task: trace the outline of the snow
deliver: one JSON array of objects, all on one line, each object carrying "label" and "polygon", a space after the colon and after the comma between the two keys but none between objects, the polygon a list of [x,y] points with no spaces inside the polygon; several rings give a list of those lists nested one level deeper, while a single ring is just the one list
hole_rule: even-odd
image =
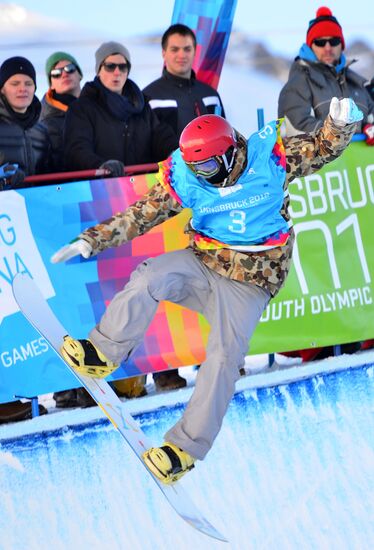
[{"label": "snow", "polygon": [[[313,549],[365,550],[374,547],[374,530],[372,519],[374,448],[373,438],[374,350],[303,364],[276,357],[276,363],[269,369],[266,356],[248,357],[246,375],[238,381],[236,394],[230,406],[221,431],[211,452],[185,479],[185,485],[195,503],[207,517],[229,540],[229,544],[217,542],[195,531],[173,512],[139,462],[97,407],[57,411],[50,408],[48,416],[0,427],[0,484],[2,496],[2,513],[0,517],[0,547],[5,550],[34,549],[41,550],[75,548],[91,550],[105,548],[124,550],[204,549],[218,548],[258,550]],[[173,392],[155,393],[149,383],[150,396],[126,402],[126,406],[135,415],[150,438],[156,443],[161,442],[164,431],[178,419],[193,389],[196,370],[187,367],[183,372],[188,379],[188,388]],[[43,401],[50,404],[50,396]]]},{"label": "snow", "polygon": [[[321,374],[326,374],[352,368],[374,364],[374,349],[350,355],[342,355],[308,363],[301,363],[301,358],[291,358],[275,353],[275,361],[272,367],[269,367],[269,358],[267,354],[247,356],[245,366],[246,376],[241,377],[236,384],[236,392],[284,384],[312,377]],[[57,409],[51,393],[39,397],[39,403],[43,404],[48,410],[48,415],[38,417],[27,421],[0,425],[0,440],[17,438],[50,430],[56,430],[68,425],[72,426],[92,422],[102,418],[102,412],[96,407],[81,409]],[[197,372],[194,366],[181,368],[179,372],[187,381],[186,388],[174,391],[156,392],[151,376],[147,377],[146,387],[148,395],[141,398],[129,400],[123,399],[130,414],[134,415],[187,403],[191,396],[193,390]]]}]

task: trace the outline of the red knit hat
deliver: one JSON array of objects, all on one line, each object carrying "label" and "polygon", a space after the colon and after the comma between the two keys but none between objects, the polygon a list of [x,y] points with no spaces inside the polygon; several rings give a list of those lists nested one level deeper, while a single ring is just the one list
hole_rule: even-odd
[{"label": "red knit hat", "polygon": [[310,47],[315,39],[322,37],[337,37],[341,38],[343,50],[345,48],[345,44],[342,29],[336,18],[332,14],[331,10],[327,7],[320,7],[316,13],[316,18],[310,21],[306,37],[306,44]]}]

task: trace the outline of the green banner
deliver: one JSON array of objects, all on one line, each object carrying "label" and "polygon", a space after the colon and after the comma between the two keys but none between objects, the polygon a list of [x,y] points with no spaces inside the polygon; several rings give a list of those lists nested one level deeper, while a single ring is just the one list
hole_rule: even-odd
[{"label": "green banner", "polygon": [[294,180],[289,187],[291,199],[291,214],[295,228],[296,240],[293,257],[293,265],[285,286],[265,311],[253,339],[250,352],[257,353],[284,351],[359,341],[374,337],[374,307],[373,303],[374,247],[373,231],[374,211],[374,149],[363,142],[357,142],[350,145],[341,157],[315,174]]}]

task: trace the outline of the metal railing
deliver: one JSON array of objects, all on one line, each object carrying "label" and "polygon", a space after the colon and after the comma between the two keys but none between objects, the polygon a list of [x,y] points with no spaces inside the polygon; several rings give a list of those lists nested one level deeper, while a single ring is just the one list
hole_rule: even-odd
[{"label": "metal railing", "polygon": [[[110,171],[98,168],[100,169],[90,169],[78,171],[73,171],[43,174],[28,176],[24,179],[24,183],[40,184],[52,184],[56,182],[64,182],[84,180],[98,178],[112,177]],[[148,164],[130,165],[125,167],[125,172],[124,176],[129,176],[137,174],[158,172],[158,163],[150,163]]]}]

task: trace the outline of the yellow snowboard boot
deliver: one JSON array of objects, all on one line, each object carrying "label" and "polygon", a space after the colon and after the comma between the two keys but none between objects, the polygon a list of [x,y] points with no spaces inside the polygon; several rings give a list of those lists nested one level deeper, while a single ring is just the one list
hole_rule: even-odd
[{"label": "yellow snowboard boot", "polygon": [[60,349],[61,354],[68,364],[80,374],[96,378],[103,378],[109,375],[116,370],[120,366],[111,361],[93,345],[91,341],[85,339],[77,340],[67,335],[64,338],[64,342]]},{"label": "yellow snowboard boot", "polygon": [[149,448],[142,456],[144,461],[149,470],[159,479],[166,484],[170,484],[176,481],[193,468],[195,460],[192,456],[175,445],[171,443],[165,442],[164,445],[158,448]]}]

